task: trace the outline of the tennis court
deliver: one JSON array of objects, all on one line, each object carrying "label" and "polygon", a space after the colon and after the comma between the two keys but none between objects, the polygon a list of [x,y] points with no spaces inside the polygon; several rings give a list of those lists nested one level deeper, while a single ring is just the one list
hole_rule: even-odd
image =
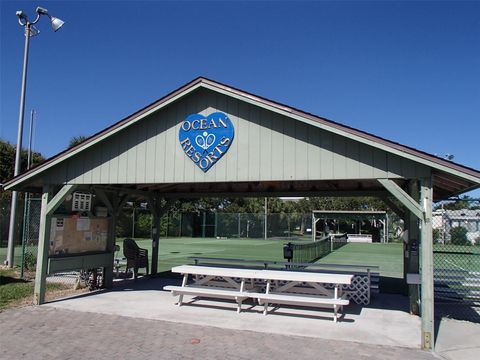
[{"label": "tennis court", "polygon": [[434,245],[434,262],[435,268],[446,271],[451,270],[455,271],[455,270],[475,272],[480,272],[480,263],[479,259],[480,255],[480,246],[470,246],[450,245]]},{"label": "tennis court", "polygon": [[[283,247],[288,241],[284,240],[244,239],[184,238],[161,238],[160,245],[158,268],[159,272],[168,271],[174,266],[183,264],[192,263],[191,257],[199,256],[204,257],[269,260],[274,261],[283,261]],[[366,265],[376,265],[380,267],[380,276],[403,278],[403,269],[402,244],[396,243],[383,244],[379,243],[347,243],[346,245],[317,261],[320,263]],[[136,239],[138,245],[149,250],[149,256],[151,256],[151,239]],[[116,243],[122,247],[122,239],[118,239]],[[121,249],[115,257],[123,257]]]}]

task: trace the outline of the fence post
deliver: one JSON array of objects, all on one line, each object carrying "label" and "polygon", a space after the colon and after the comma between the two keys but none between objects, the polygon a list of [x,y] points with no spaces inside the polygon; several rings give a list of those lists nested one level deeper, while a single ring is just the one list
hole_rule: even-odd
[{"label": "fence post", "polygon": [[183,213],[180,213],[179,226],[179,235],[177,236],[181,237],[182,233],[182,223]]},{"label": "fence post", "polygon": [[133,240],[135,237],[135,206],[133,202],[132,218],[132,236],[131,236]]},{"label": "fence post", "polygon": [[269,198],[265,197],[264,209],[265,213],[264,220],[264,239],[267,240],[268,234],[268,225],[267,221],[268,213],[268,199]]},{"label": "fence post", "polygon": [[238,238],[240,238],[241,232],[241,221],[240,216],[241,216],[239,212],[238,214]]},{"label": "fence post", "polygon": [[30,198],[29,193],[25,193],[24,209],[23,224],[22,248],[21,261],[21,272],[20,276],[23,280],[24,275],[25,263],[25,253],[26,241],[28,234],[27,235],[29,228],[29,224],[26,223],[30,221]]}]

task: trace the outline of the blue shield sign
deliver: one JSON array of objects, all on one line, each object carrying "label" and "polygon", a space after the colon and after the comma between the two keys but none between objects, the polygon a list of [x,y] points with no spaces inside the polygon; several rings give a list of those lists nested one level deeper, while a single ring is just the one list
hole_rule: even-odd
[{"label": "blue shield sign", "polygon": [[234,135],[234,127],[227,115],[221,112],[216,112],[206,116],[199,114],[192,114],[188,116],[182,124],[179,133],[179,139],[181,147],[185,153],[201,170],[205,172],[209,170],[228,150],[233,141]]}]

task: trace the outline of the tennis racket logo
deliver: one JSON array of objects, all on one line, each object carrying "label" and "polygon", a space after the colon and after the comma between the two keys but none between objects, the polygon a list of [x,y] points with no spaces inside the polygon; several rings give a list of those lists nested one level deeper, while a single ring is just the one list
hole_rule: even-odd
[{"label": "tennis racket logo", "polygon": [[204,150],[203,152],[205,153],[209,147],[210,147],[215,143],[216,137],[215,135],[210,133],[204,132],[203,134],[199,135],[196,136],[195,141],[198,146]]}]

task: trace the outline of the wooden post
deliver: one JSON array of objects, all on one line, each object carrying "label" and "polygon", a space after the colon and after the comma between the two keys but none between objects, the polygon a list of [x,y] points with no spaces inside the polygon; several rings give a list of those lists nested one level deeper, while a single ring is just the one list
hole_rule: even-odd
[{"label": "wooden post", "polygon": [[422,205],[424,209],[425,218],[420,222],[422,226],[421,231],[421,309],[422,331],[422,348],[428,350],[434,350],[434,303],[433,295],[434,290],[433,257],[432,211],[432,199],[433,195],[432,188],[432,182],[431,178],[421,179],[420,195]]},{"label": "wooden post", "polygon": [[168,211],[172,203],[173,199],[167,199],[165,205],[162,207],[160,199],[158,196],[153,196],[148,199],[149,203],[152,213],[153,217],[152,238],[152,246],[151,269],[151,275],[155,276],[158,272],[158,262],[160,246],[160,229],[161,219],[166,213],[168,221]]},{"label": "wooden post", "polygon": [[51,190],[49,186],[44,186],[41,203],[41,207],[39,231],[38,251],[36,269],[36,273],[34,291],[34,304],[39,305],[45,303],[46,277],[50,235],[51,221],[51,216],[47,211],[47,206],[51,198]]},{"label": "wooden post", "polygon": [[34,292],[34,304],[39,305],[45,303],[46,278],[47,274],[49,246],[51,226],[51,216],[57,207],[62,203],[66,196],[72,193],[76,189],[77,185],[64,185],[53,198],[52,195],[52,190],[50,185],[44,185],[42,192],[41,210],[40,219],[39,234],[38,251]]},{"label": "wooden post", "polygon": [[121,197],[120,198],[118,193],[116,193],[112,196],[109,197],[103,190],[99,189],[94,189],[99,198],[107,208],[110,216],[109,221],[109,225],[107,239],[107,251],[111,257],[111,261],[109,261],[110,266],[103,268],[104,276],[104,284],[105,288],[113,288],[114,257],[116,241],[116,222],[117,218],[125,203],[128,197],[126,194]]},{"label": "wooden post", "polygon": [[161,218],[163,214],[160,208],[158,198],[153,197],[149,199],[150,206],[152,213],[153,217],[152,236],[152,247],[151,268],[151,272],[150,272],[152,276],[156,275],[158,271],[158,262],[159,250],[160,228]]},{"label": "wooden post", "polygon": [[[407,215],[406,220],[408,224],[408,232],[406,254],[406,272],[414,273],[419,273],[419,258],[420,220],[411,212],[407,210]],[[419,288],[417,284],[409,284],[409,291],[410,313],[418,315],[420,314],[419,303],[420,296],[419,292]],[[418,182],[416,179],[409,182],[409,191],[410,195],[414,200],[419,201],[420,196]],[[406,274],[405,272],[404,278],[406,281]]]},{"label": "wooden post", "polygon": [[[432,180],[431,177],[420,180],[420,204],[415,194],[418,193],[415,187],[416,182],[412,182],[410,192],[414,197],[410,195],[402,189],[393,181],[389,179],[376,179],[412,213],[409,216],[409,241],[415,240],[415,229],[418,229],[418,223],[420,220],[421,230],[420,235],[421,289],[421,340],[422,348],[428,350],[434,350],[434,324],[433,277],[433,247],[432,224],[432,199],[433,195],[432,186]],[[409,259],[409,265],[414,269],[415,265],[413,254]],[[415,252],[412,248],[413,243],[409,243],[409,253]]]},{"label": "wooden post", "polygon": [[116,212],[111,212],[108,226],[107,245],[107,250],[111,256],[111,261],[108,263],[112,265],[107,267],[103,268],[104,278],[104,288],[113,288],[113,275],[114,269],[113,269],[115,253],[116,237],[116,222],[117,216]]},{"label": "wooden post", "polygon": [[154,214],[153,218],[152,241],[152,246],[151,275],[156,275],[158,272],[158,266],[159,250],[160,242],[159,244],[160,234],[160,229],[161,215],[156,215]]}]

